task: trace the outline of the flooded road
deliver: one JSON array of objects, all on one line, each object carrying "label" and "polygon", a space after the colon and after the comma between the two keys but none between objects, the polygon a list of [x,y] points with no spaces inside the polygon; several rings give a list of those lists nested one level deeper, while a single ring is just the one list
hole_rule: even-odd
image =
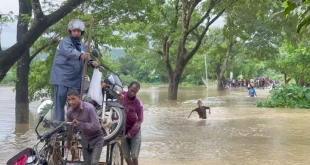
[{"label": "flooded road", "polygon": [[[208,91],[203,88],[181,88],[179,91],[178,101],[167,101],[167,88],[150,87],[152,88],[142,88],[138,95],[143,102],[145,111],[144,114],[144,122],[142,126],[142,146],[140,156],[140,163],[143,165],[201,165],[210,164],[214,165],[267,164],[275,165],[292,164],[310,164],[310,111],[297,109],[278,109],[258,108],[254,107],[255,99],[265,98],[269,92],[257,90],[258,98],[248,98],[246,90],[241,90],[221,92],[217,92],[213,90]],[[35,110],[39,103],[31,103],[31,112],[29,128],[26,126],[15,126],[14,105],[15,96],[11,88],[4,87],[0,87],[0,123],[2,129],[0,135],[0,164],[5,164],[8,159],[16,153],[26,147],[30,147],[36,142],[36,136],[34,132],[35,118]],[[197,113],[193,113],[190,118],[187,118],[191,110],[195,108],[198,99],[202,99],[203,105],[211,106],[211,113],[206,121],[198,119]]]}]

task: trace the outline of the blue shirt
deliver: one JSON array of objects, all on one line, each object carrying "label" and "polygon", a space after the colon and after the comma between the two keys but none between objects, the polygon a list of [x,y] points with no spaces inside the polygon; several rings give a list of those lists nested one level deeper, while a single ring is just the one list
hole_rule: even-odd
[{"label": "blue shirt", "polygon": [[79,89],[81,84],[83,68],[83,60],[80,59],[80,55],[86,51],[86,46],[81,41],[80,43],[81,47],[81,51],[78,51],[71,40],[70,37],[66,37],[61,41],[57,47],[56,52],[53,63],[51,72],[50,81],[51,84],[64,86]]}]

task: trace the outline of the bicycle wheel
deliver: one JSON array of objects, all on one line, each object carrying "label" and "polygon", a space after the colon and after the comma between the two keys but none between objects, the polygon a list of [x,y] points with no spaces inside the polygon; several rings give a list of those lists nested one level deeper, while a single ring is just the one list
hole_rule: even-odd
[{"label": "bicycle wheel", "polygon": [[118,142],[117,142],[111,145],[111,152],[109,160],[109,165],[123,165],[123,154],[121,146],[122,145]]},{"label": "bicycle wheel", "polygon": [[66,163],[65,159],[64,161],[63,159],[59,141],[56,141],[56,137],[53,137],[47,146],[43,149],[44,153],[45,160],[46,160],[48,165],[65,165]]},{"label": "bicycle wheel", "polygon": [[106,141],[110,141],[116,138],[120,134],[123,129],[125,122],[125,115],[123,110],[117,107],[111,107],[107,109],[104,116],[106,117],[101,121],[101,124],[104,135],[104,140]]}]

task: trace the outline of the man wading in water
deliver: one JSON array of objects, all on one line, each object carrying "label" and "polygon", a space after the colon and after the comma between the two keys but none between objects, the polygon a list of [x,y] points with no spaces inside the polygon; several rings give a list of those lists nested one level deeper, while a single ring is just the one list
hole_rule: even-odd
[{"label": "man wading in water", "polygon": [[197,105],[198,103],[198,107],[196,109],[192,110],[188,117],[189,118],[192,113],[192,112],[196,111],[198,113],[199,117],[199,118],[203,119],[207,119],[206,109],[209,109],[209,114],[211,114],[211,110],[210,107],[202,106],[202,101],[200,100],[198,100]]}]

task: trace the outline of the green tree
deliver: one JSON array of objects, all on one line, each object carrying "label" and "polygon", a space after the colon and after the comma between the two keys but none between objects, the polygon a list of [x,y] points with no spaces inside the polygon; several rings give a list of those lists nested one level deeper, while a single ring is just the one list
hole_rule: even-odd
[{"label": "green tree", "polygon": [[283,3],[284,13],[287,17],[288,16],[291,14],[297,15],[298,16],[298,20],[299,22],[296,29],[298,33],[302,31],[304,28],[304,31],[308,30],[307,27],[305,30],[305,26],[306,27],[310,24],[310,20],[309,9],[310,0],[287,0]]},{"label": "green tree", "polygon": [[[186,66],[199,49],[201,45],[202,41],[210,27],[224,12],[228,8],[236,1],[216,0],[199,1],[193,0],[186,1],[173,0],[169,1],[152,1],[151,7],[147,8],[148,21],[123,25],[123,30],[128,30],[136,34],[134,38],[140,38],[140,43],[148,43],[141,45],[146,49],[150,48],[155,52],[162,57],[161,61],[165,67],[169,82],[168,95],[168,99],[176,101],[178,88],[182,75]],[[137,44],[136,46],[141,46]]]},{"label": "green tree", "polygon": [[[309,48],[310,44],[306,39],[302,39],[299,43],[298,45],[294,45],[289,42],[284,42],[283,45],[280,50],[281,54],[280,58],[276,61],[276,67],[287,77],[294,78],[296,82],[299,86],[309,86],[310,82],[310,69],[309,71],[310,63],[310,57]],[[285,80],[286,85],[290,79],[286,78]]]}]

